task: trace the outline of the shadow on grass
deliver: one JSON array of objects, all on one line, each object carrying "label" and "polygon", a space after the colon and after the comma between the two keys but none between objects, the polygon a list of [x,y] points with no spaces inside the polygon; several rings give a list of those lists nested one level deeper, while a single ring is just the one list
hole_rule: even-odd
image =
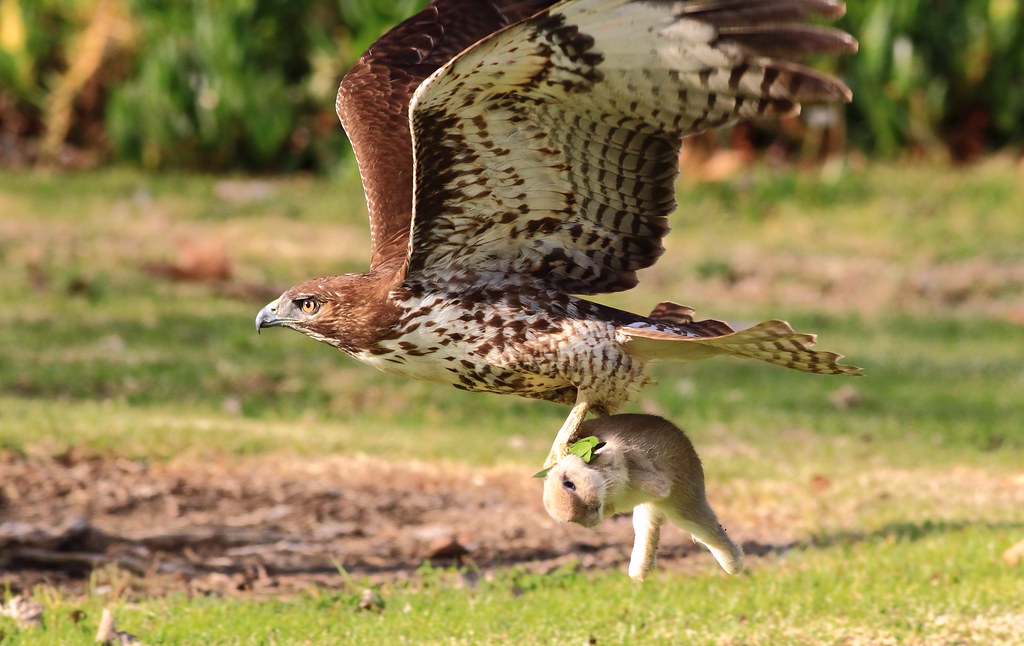
[{"label": "shadow on grass", "polygon": [[815,534],[808,538],[784,543],[771,543],[750,540],[742,543],[743,552],[749,556],[760,557],[785,554],[795,550],[825,549],[879,541],[894,542],[915,542],[934,536],[964,531],[971,528],[980,528],[988,530],[1024,530],[1024,522],[983,522],[926,520],[918,523],[891,523],[870,532],[849,531]]},{"label": "shadow on grass", "polygon": [[963,531],[972,528],[979,528],[987,530],[1017,530],[1024,529],[1024,522],[986,522],[926,520],[918,523],[901,522],[887,524],[876,530],[868,532],[849,531],[815,535],[806,540],[797,542],[793,547],[806,549],[835,547],[875,541],[895,541],[916,542],[933,536]]},{"label": "shadow on grass", "polygon": [[[471,551],[460,548],[451,554],[441,550],[429,556],[395,553],[385,560],[374,555],[347,552],[339,546],[288,533],[224,527],[177,531],[144,540],[104,533],[82,520],[57,535],[36,532],[34,538],[0,551],[0,560],[6,569],[5,584],[18,591],[40,582],[72,589],[82,588],[96,571],[109,571],[110,566],[137,575],[139,586],[152,592],[183,587],[194,591],[247,592],[277,594],[314,584],[328,588],[345,587],[353,577],[377,582],[410,580],[423,574],[425,568],[468,574],[485,571],[521,571],[541,575],[562,571],[587,572],[624,570],[629,558],[629,545],[617,540],[556,544],[477,544]],[[1024,530],[1024,522],[925,521],[918,523],[892,523],[868,532],[851,531],[817,535],[788,543],[745,541],[742,546],[749,558],[876,542],[913,542],[975,528],[990,530]],[[691,557],[708,555],[701,546],[686,541],[663,544],[658,554],[661,567],[670,571],[686,570]],[[280,547],[304,542],[304,549],[282,552]]]}]

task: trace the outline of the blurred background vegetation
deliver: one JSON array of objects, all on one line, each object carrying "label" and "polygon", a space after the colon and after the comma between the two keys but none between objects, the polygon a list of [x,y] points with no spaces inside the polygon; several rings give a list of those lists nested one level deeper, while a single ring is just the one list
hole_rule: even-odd
[{"label": "blurred background vegetation", "polygon": [[[337,83],[359,53],[387,28],[425,4],[425,0],[21,0],[0,0],[0,166],[58,165],[65,168],[124,162],[144,167],[281,172],[302,169],[328,173],[346,160],[346,143],[333,111]],[[861,40],[860,54],[839,61],[837,71],[852,85],[856,99],[850,107],[809,109],[802,121],[741,129],[714,143],[741,149],[774,148],[785,155],[820,156],[848,146],[875,156],[911,155],[967,161],[995,148],[1020,151],[1024,126],[1024,4],[1018,0],[851,0],[841,26]]]}]

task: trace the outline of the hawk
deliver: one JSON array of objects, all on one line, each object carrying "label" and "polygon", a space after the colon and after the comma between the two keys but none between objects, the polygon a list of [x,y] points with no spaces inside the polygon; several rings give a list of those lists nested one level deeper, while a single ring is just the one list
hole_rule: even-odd
[{"label": "hawk", "polygon": [[851,91],[837,79],[799,64],[792,59],[856,51],[856,41],[844,32],[809,22],[842,16],[844,5],[832,0],[438,0],[392,29],[365,52],[341,83],[336,108],[356,154],[369,210],[371,242],[370,271],[313,279],[290,288],[259,312],[255,327],[290,327],[383,371],[475,391],[512,394],[573,405],[548,455],[548,465],[562,456],[588,411],[601,415],[616,412],[650,382],[649,365],[658,360],[695,360],[721,355],[751,358],[811,373],[856,374],[857,368],[838,363],[842,355],[810,349],[815,339],[775,319],[738,332],[718,320],[694,321],[692,309],[665,301],[646,317],[587,301],[580,296],[626,290],[637,284],[637,271],[652,265],[662,253],[668,215],[675,209],[675,183],[682,138],[745,118],[770,118],[796,114],[802,101],[849,101]]}]

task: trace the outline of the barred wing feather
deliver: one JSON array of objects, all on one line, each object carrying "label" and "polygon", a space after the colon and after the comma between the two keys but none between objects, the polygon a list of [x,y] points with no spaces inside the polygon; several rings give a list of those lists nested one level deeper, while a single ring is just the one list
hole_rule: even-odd
[{"label": "barred wing feather", "polygon": [[460,270],[524,274],[565,292],[587,294],[625,290],[636,284],[636,271],[653,264],[662,252],[668,214],[676,207],[674,189],[681,138],[744,118],[781,116],[797,112],[801,101],[849,100],[849,91],[839,80],[793,62],[793,57],[854,51],[857,43],[844,32],[804,23],[813,16],[832,18],[842,14],[842,5],[828,0],[567,0],[479,41],[429,77],[415,92],[410,108],[414,148],[414,212],[407,273],[437,280]]}]

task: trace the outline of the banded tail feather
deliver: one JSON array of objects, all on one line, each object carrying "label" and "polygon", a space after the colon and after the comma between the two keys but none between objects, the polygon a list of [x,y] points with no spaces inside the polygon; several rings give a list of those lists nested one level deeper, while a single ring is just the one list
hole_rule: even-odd
[{"label": "banded tail feather", "polygon": [[786,321],[770,320],[741,331],[706,337],[697,338],[650,329],[622,327],[618,330],[628,338],[625,344],[627,353],[646,360],[699,360],[723,355],[760,360],[772,364],[808,373],[855,376],[861,376],[860,368],[840,363],[843,355],[832,352],[813,350],[816,340],[816,335],[795,332]]}]

